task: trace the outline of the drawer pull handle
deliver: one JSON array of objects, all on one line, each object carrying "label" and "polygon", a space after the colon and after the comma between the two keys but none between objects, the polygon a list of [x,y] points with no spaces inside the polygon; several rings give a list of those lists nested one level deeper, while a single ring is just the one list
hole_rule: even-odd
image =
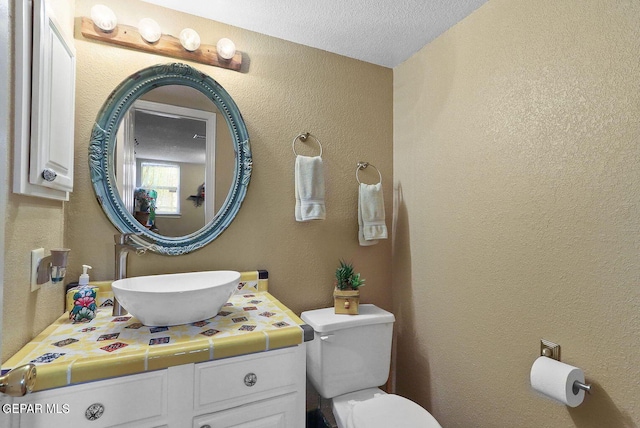
[{"label": "drawer pull handle", "polygon": [[207,424],[202,426],[200,427],[202,428],[211,428],[211,425]]},{"label": "drawer pull handle", "polygon": [[244,378],[244,382],[246,386],[250,387],[254,386],[257,382],[257,375],[254,373],[248,373]]},{"label": "drawer pull handle", "polygon": [[99,419],[104,413],[105,408],[103,404],[99,403],[95,403],[91,405],[90,405],[85,412],[85,416],[87,419],[91,421]]}]

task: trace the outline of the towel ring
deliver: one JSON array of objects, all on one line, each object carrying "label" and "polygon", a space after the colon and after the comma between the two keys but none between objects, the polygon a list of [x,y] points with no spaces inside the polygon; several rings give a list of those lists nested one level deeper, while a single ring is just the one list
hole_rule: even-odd
[{"label": "towel ring", "polygon": [[306,133],[301,133],[294,138],[292,143],[292,147],[293,151],[296,156],[298,155],[295,149],[295,144],[298,139],[303,142],[306,142],[307,138],[311,137],[312,138],[316,141],[320,149],[320,152],[319,157],[322,157],[323,149],[320,140],[316,137],[312,135],[308,132],[304,132]]},{"label": "towel ring", "polygon": [[377,167],[374,166],[374,165],[367,162],[358,162],[356,172],[356,179],[359,184],[363,184],[359,181],[358,173],[360,170],[365,169],[370,166],[375,169],[378,173],[379,177],[379,183],[383,182],[382,181],[382,177],[380,172]]}]

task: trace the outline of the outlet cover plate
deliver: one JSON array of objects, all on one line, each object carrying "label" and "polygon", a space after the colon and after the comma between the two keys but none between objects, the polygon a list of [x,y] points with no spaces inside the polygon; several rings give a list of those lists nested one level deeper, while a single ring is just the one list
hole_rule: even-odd
[{"label": "outlet cover plate", "polygon": [[37,290],[42,286],[37,283],[38,273],[38,267],[40,262],[44,257],[44,248],[39,248],[31,251],[31,275],[30,279],[31,289],[32,292]]}]

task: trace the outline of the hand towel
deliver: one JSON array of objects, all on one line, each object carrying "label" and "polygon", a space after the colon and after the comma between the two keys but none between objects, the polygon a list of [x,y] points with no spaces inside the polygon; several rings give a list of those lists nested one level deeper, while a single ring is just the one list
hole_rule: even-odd
[{"label": "hand towel", "polygon": [[385,217],[384,202],[382,188],[382,183],[374,184],[375,185],[361,183],[359,188],[358,209],[358,218],[359,228],[358,235],[360,246],[368,246],[377,244],[379,239],[387,239],[387,230],[385,222]]},{"label": "hand towel", "polygon": [[297,155],[295,165],[295,195],[296,199],[295,208],[295,215],[296,221],[303,222],[313,220],[324,220],[326,217],[325,200],[325,189],[322,158],[318,156],[312,157]]}]

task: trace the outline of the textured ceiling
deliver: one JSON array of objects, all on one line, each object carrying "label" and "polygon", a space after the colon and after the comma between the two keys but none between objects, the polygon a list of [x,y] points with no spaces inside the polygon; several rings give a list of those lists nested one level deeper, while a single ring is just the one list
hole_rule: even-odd
[{"label": "textured ceiling", "polygon": [[401,63],[438,36],[470,14],[487,0],[305,0],[285,0],[267,1],[245,0],[143,0],[148,2],[242,28],[383,66],[392,68]]},{"label": "textured ceiling", "polygon": [[170,117],[138,111],[135,116],[135,126],[136,156],[143,159],[200,164],[205,164],[206,143],[204,138],[196,138],[195,135],[206,136],[206,122],[202,120],[192,119],[184,117]]}]

